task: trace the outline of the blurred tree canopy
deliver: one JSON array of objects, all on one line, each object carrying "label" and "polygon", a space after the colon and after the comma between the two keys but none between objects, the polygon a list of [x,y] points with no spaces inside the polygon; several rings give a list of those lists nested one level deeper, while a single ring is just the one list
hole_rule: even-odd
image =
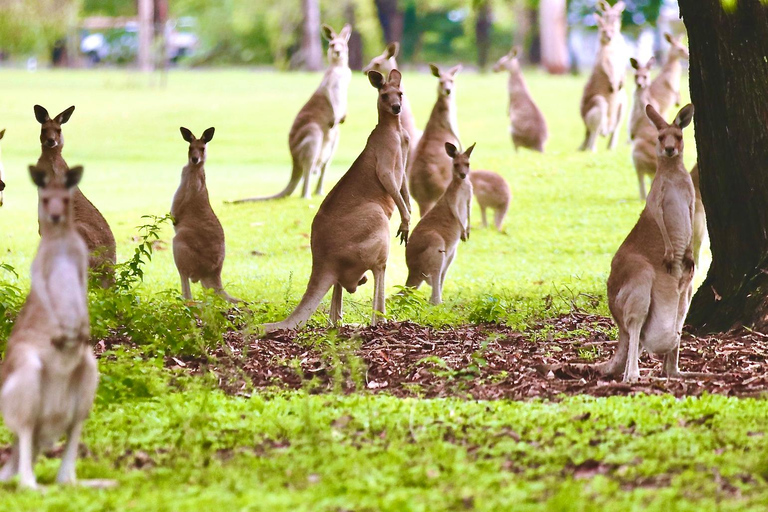
[{"label": "blurred tree canopy", "polygon": [[81,10],[81,0],[0,0],[0,49],[5,52],[29,55],[45,52],[53,46],[56,41],[64,37],[71,30],[76,27],[78,16]]}]

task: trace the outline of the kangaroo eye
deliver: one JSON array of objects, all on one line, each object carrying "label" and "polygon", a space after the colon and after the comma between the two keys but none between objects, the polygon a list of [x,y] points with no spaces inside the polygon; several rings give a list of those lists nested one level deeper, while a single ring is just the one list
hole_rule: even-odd
[{"label": "kangaroo eye", "polygon": [[47,198],[43,198],[42,201],[44,206],[47,206],[49,202],[49,199]]}]

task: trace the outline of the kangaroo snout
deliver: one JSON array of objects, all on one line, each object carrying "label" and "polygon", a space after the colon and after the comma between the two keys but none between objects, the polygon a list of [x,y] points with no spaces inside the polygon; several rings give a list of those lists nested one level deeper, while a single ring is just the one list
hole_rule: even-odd
[{"label": "kangaroo snout", "polygon": [[57,143],[55,139],[51,138],[46,139],[46,143],[47,147],[52,148],[56,147]]},{"label": "kangaroo snout", "polygon": [[676,152],[676,148],[673,146],[671,147],[667,146],[666,148],[665,146],[665,151],[666,155],[670,157],[674,156]]},{"label": "kangaroo snout", "polygon": [[392,110],[394,114],[398,114],[401,112],[401,108],[402,108],[400,104],[395,104],[393,105],[392,106]]},{"label": "kangaroo snout", "polygon": [[193,156],[191,159],[192,163],[194,164],[198,164],[200,162],[200,158],[197,156]]}]

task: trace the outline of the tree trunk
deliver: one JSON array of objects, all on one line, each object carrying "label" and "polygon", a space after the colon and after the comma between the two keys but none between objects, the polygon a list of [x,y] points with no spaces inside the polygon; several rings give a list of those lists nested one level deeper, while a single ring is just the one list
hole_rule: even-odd
[{"label": "tree trunk", "polygon": [[139,21],[138,40],[138,66],[141,71],[153,71],[152,53],[153,31],[153,21],[154,7],[153,0],[138,0],[138,13]]},{"label": "tree trunk", "polygon": [[320,12],[318,0],[302,0],[304,16],[302,35],[301,51],[304,68],[310,71],[318,71],[323,69],[323,65],[322,50],[320,34]]},{"label": "tree trunk", "polygon": [[345,18],[352,28],[352,32],[348,44],[349,58],[348,62],[349,66],[352,70],[362,70],[363,64],[363,44],[361,34],[356,28],[356,8],[354,2],[350,1],[349,0],[345,8]]},{"label": "tree trunk", "polygon": [[487,64],[490,47],[490,39],[492,24],[492,10],[490,0],[484,0],[477,8],[477,13],[475,29],[478,65],[481,70],[485,69]]},{"label": "tree trunk", "polygon": [[568,69],[566,0],[540,0],[539,9],[541,53],[541,63],[550,74],[564,74]]},{"label": "tree trunk", "polygon": [[398,0],[374,0],[377,10],[378,16],[382,29],[386,44],[393,42],[401,42],[403,34],[404,18],[404,12],[398,8]]},{"label": "tree trunk", "polygon": [[727,13],[719,0],[679,0],[679,6],[688,32],[690,51],[690,84],[691,96],[696,109],[694,118],[702,197],[705,206],[712,253],[712,262],[706,279],[694,297],[687,321],[700,332],[724,331],[739,325],[751,325],[764,332],[768,326],[768,167],[768,66],[764,58],[768,53],[768,7],[760,0],[739,0]]}]

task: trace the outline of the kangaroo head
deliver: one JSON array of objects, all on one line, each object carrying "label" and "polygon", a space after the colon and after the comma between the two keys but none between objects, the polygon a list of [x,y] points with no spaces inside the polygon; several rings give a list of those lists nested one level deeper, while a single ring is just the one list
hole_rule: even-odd
[{"label": "kangaroo head", "polygon": [[369,71],[368,75],[370,83],[379,91],[377,108],[380,113],[385,112],[397,116],[400,114],[402,107],[402,92],[400,88],[402,74],[397,69],[393,69],[389,74],[388,78],[385,80],[383,75],[377,71]]},{"label": "kangaroo head", "polygon": [[670,44],[669,53],[669,58],[686,59],[686,61],[689,57],[689,52],[687,47],[683,43],[684,35],[681,35],[676,38],[669,33],[665,33],[664,36],[666,41]]},{"label": "kangaroo head", "polygon": [[41,125],[40,141],[43,146],[49,148],[54,148],[63,146],[63,139],[61,126],[67,122],[75,109],[75,105],[70,107],[51,119],[46,109],[39,105],[35,105],[34,110],[35,116],[37,120]]},{"label": "kangaroo head", "polygon": [[655,57],[651,57],[645,65],[640,64],[635,58],[630,58],[630,62],[632,67],[635,71],[634,75],[635,83],[638,89],[645,89],[651,84],[651,69],[655,63]]},{"label": "kangaroo head", "polygon": [[386,77],[392,70],[397,68],[396,56],[398,55],[399,49],[399,43],[393,42],[386,47],[383,53],[373,58],[362,70],[366,74],[370,71],[377,71]]},{"label": "kangaroo head", "polygon": [[327,55],[330,64],[337,65],[346,65],[348,61],[348,42],[351,35],[351,25],[345,24],[341,31],[337,34],[329,25],[322,25],[322,35],[329,41],[329,45]]},{"label": "kangaroo head", "polygon": [[462,68],[461,63],[443,72],[435,64],[430,64],[430,68],[433,75],[439,79],[438,94],[442,97],[450,97],[454,88],[455,77]]},{"label": "kangaroo head", "polygon": [[67,225],[73,214],[73,204],[72,197],[74,189],[80,182],[83,172],[83,166],[78,166],[68,169],[62,177],[33,166],[29,166],[29,171],[32,181],[37,185],[39,198],[38,211],[39,219],[47,224],[58,225]]},{"label": "kangaroo head", "polygon": [[596,20],[601,46],[608,46],[620,33],[620,24],[617,28],[617,25],[609,19],[596,15]]},{"label": "kangaroo head", "polygon": [[673,158],[678,156],[682,156],[683,146],[683,128],[689,125],[693,117],[694,109],[693,104],[688,104],[681,109],[676,116],[672,124],[668,124],[652,105],[648,104],[646,107],[646,114],[650,121],[654,124],[658,131],[657,155],[660,157],[666,157]]},{"label": "kangaroo head", "polygon": [[510,51],[510,52],[502,57],[494,64],[493,69],[494,72],[500,72],[505,71],[514,72],[520,70],[520,65],[519,61],[517,57],[520,50],[518,46],[514,46]]},{"label": "kangaroo head", "polygon": [[619,1],[613,7],[605,0],[599,0],[596,6],[597,15],[607,24],[615,26],[616,32],[619,32],[621,28],[621,22],[622,14],[626,6],[624,1]]},{"label": "kangaroo head", "polygon": [[465,179],[470,172],[470,156],[476,144],[475,142],[464,152],[460,153],[454,144],[447,142],[445,144],[446,153],[453,159],[453,173],[454,177],[458,177],[460,179]]},{"label": "kangaroo head", "polygon": [[190,130],[184,127],[180,127],[180,131],[183,139],[189,143],[188,156],[188,160],[189,164],[195,166],[202,165],[205,163],[207,156],[207,143],[213,139],[215,128],[211,127],[204,131],[202,136],[199,140],[194,136]]}]

